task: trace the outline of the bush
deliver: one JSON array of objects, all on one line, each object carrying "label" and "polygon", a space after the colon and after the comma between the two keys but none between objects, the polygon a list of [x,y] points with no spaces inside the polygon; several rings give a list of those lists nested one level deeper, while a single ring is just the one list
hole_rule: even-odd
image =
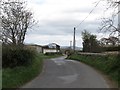
[{"label": "bush", "polygon": [[120,46],[111,46],[109,47],[104,47],[102,48],[104,52],[105,51],[120,51]]},{"label": "bush", "polygon": [[9,67],[12,68],[18,66],[25,66],[31,64],[32,60],[36,54],[36,52],[32,50],[28,49],[24,47],[12,46],[3,46],[2,49],[2,67],[5,68]]},{"label": "bush", "polygon": [[32,64],[28,66],[20,66],[13,68],[6,68],[2,69],[2,86],[3,90],[6,89],[4,90],[9,90],[8,88],[10,88],[10,90],[15,90],[17,90],[12,88],[18,88],[25,84],[36,77],[39,73],[41,73],[43,65],[43,61],[44,57],[40,57],[42,56],[39,54],[37,55],[36,56],[33,60]]}]

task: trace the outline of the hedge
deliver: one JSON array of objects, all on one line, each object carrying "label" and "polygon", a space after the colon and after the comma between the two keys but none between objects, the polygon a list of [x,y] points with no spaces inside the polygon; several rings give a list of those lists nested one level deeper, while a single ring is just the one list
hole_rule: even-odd
[{"label": "hedge", "polygon": [[36,54],[36,51],[31,50],[27,48],[18,46],[3,46],[2,49],[2,66],[3,68],[7,68],[8,67],[13,68],[17,66],[25,66],[31,64],[32,61]]}]

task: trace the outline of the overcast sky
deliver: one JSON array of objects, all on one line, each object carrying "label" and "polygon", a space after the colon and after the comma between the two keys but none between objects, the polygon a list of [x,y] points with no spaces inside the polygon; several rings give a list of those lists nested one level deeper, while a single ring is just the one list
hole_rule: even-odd
[{"label": "overcast sky", "polygon": [[[33,30],[29,30],[26,36],[25,43],[34,44],[45,45],[51,43],[56,43],[62,46],[69,46],[71,40],[72,42],[73,40],[73,30],[75,26],[79,25],[79,24],[89,13],[94,7],[99,0],[27,0],[28,6],[29,9],[33,12],[34,16],[34,17],[38,23],[31,29]],[[98,27],[100,26],[100,22],[102,17],[108,17],[111,15],[111,11],[106,11],[108,12],[104,13],[107,5],[106,3],[102,1],[99,4],[94,10],[92,14],[78,27],[76,29],[76,44],[78,47],[82,47],[82,43],[81,32],[85,29],[93,34],[96,34],[98,39],[99,39],[104,36],[108,37],[106,36],[108,36],[107,32],[106,34],[102,32],[97,32],[99,31]]]}]

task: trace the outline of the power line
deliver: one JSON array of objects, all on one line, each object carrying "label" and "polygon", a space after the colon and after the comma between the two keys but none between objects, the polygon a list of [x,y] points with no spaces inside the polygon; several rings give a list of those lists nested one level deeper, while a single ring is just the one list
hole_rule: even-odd
[{"label": "power line", "polygon": [[98,5],[99,4],[101,0],[99,0],[92,10],[89,12],[88,16],[84,17],[86,18],[82,20],[79,25],[76,26],[76,28],[80,26],[90,15]]},{"label": "power line", "polygon": [[75,53],[75,49],[76,45],[75,46],[76,42],[75,37],[76,28],[82,24],[89,16],[94,10],[98,5],[99,4],[101,0],[99,0],[92,10],[90,11],[87,17],[84,18],[86,19],[82,19],[84,20],[80,22],[80,24],[75,27],[74,26],[74,30],[73,43],[73,49]]}]

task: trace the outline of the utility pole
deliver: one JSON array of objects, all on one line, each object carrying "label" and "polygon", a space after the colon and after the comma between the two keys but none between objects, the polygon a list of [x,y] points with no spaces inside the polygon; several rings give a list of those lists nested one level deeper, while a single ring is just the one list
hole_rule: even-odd
[{"label": "utility pole", "polygon": [[75,46],[76,42],[75,44],[75,38],[76,28],[74,26],[74,31],[73,42],[73,50],[75,53]]},{"label": "utility pole", "polygon": [[72,48],[72,41],[70,41],[70,51]]}]

